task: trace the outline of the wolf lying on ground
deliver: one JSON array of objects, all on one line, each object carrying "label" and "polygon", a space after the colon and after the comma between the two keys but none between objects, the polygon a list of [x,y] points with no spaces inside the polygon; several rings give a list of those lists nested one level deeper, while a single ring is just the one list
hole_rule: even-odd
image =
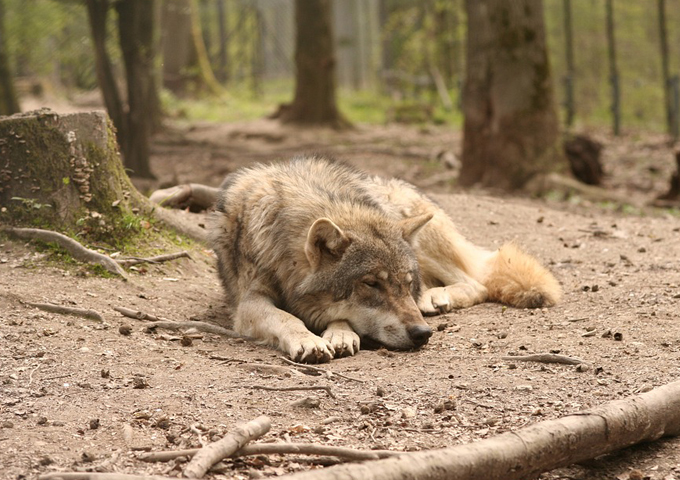
[{"label": "wolf lying on ground", "polygon": [[470,243],[458,233],[451,219],[433,202],[407,182],[371,176],[323,158],[297,158],[289,162],[245,168],[228,176],[220,188],[210,233],[211,243],[217,257],[218,269],[237,332],[276,347],[287,353],[293,360],[313,363],[358,353],[362,339],[394,349],[412,349],[426,344],[433,331],[422,318],[492,300],[517,307],[541,307],[555,305],[562,292],[556,279],[534,259],[510,243],[491,253]]}]

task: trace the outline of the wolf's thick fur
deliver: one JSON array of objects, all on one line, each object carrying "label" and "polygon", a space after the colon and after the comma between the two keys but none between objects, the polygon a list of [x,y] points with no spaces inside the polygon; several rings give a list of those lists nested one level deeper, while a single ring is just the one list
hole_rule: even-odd
[{"label": "wolf's thick fur", "polygon": [[299,158],[289,162],[243,169],[227,177],[220,190],[210,234],[219,272],[234,319],[235,331],[280,348],[297,361],[317,362],[358,352],[362,338],[396,349],[409,349],[426,344],[432,332],[421,316],[441,313],[487,301],[496,301],[519,307],[551,306],[560,299],[561,289],[554,277],[533,258],[510,243],[493,252],[475,246],[458,233],[451,219],[435,204],[409,183],[371,176],[323,158]]}]

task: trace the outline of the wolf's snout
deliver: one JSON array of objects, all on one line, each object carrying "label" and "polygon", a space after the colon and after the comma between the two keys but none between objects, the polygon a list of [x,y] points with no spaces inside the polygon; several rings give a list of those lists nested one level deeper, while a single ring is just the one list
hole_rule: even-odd
[{"label": "wolf's snout", "polygon": [[427,343],[432,334],[432,330],[429,326],[425,325],[416,325],[408,328],[408,334],[412,342],[418,347],[423,345]]}]

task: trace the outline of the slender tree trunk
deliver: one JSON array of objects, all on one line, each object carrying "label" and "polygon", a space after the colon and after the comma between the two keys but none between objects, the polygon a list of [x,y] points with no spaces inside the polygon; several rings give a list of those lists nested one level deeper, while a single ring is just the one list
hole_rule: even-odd
[{"label": "slender tree trunk", "polygon": [[10,115],[19,112],[20,108],[13,81],[13,76],[10,68],[6,45],[5,18],[5,9],[4,0],[0,0],[0,115]]},{"label": "slender tree trunk", "polygon": [[465,115],[463,157],[460,184],[467,186],[475,184],[509,190],[522,188],[534,176],[550,172],[567,170],[567,162],[562,149],[546,45],[542,0],[465,0],[468,19],[467,68],[464,102]]},{"label": "slender tree trunk", "polygon": [[612,89],[612,101],[611,108],[613,123],[613,132],[617,137],[620,133],[620,98],[619,77],[617,65],[616,45],[615,36],[615,27],[613,7],[613,0],[606,0],[606,18],[608,53],[610,77],[610,82]]},{"label": "slender tree trunk", "polygon": [[219,68],[218,69],[218,79],[224,84],[228,79],[228,39],[227,35],[228,19],[228,15],[225,3],[225,0],[217,0],[217,8],[219,40],[218,61]]},{"label": "slender tree trunk", "polygon": [[158,109],[158,105],[153,105],[158,98],[153,90],[156,86],[154,75],[155,43],[154,32],[154,0],[119,0],[115,4],[118,14],[120,43],[126,72],[128,95],[128,140],[124,154],[125,164],[131,171],[132,176],[147,178],[153,178],[149,161],[149,147],[153,124],[154,111]]},{"label": "slender tree trunk", "polygon": [[88,17],[95,49],[95,70],[106,108],[111,119],[117,131],[117,137],[123,151],[128,149],[123,145],[127,140],[127,120],[119,90],[114,77],[112,65],[106,47],[107,32],[106,25],[110,4],[109,0],[87,0]]},{"label": "slender tree trunk", "polygon": [[336,102],[335,58],[331,16],[331,0],[295,0],[295,14],[297,27],[295,60],[297,69],[295,97],[291,104],[282,109],[280,116],[282,121],[291,123],[327,125],[342,127],[349,125],[339,112]]}]

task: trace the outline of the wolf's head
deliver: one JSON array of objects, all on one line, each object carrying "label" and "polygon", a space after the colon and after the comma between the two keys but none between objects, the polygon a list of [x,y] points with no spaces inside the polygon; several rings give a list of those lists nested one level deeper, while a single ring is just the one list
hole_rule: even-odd
[{"label": "wolf's head", "polygon": [[342,228],[328,218],[317,219],[309,230],[305,247],[305,252],[311,272],[301,286],[303,303],[296,306],[299,314],[313,330],[322,331],[329,322],[336,320],[346,320],[361,338],[395,349],[408,349],[422,346],[427,342],[433,331],[425,322],[417,306],[421,286],[420,271],[412,246],[418,232],[433,216],[428,214],[409,218],[396,222],[381,218],[364,221],[355,218],[341,223]]}]

